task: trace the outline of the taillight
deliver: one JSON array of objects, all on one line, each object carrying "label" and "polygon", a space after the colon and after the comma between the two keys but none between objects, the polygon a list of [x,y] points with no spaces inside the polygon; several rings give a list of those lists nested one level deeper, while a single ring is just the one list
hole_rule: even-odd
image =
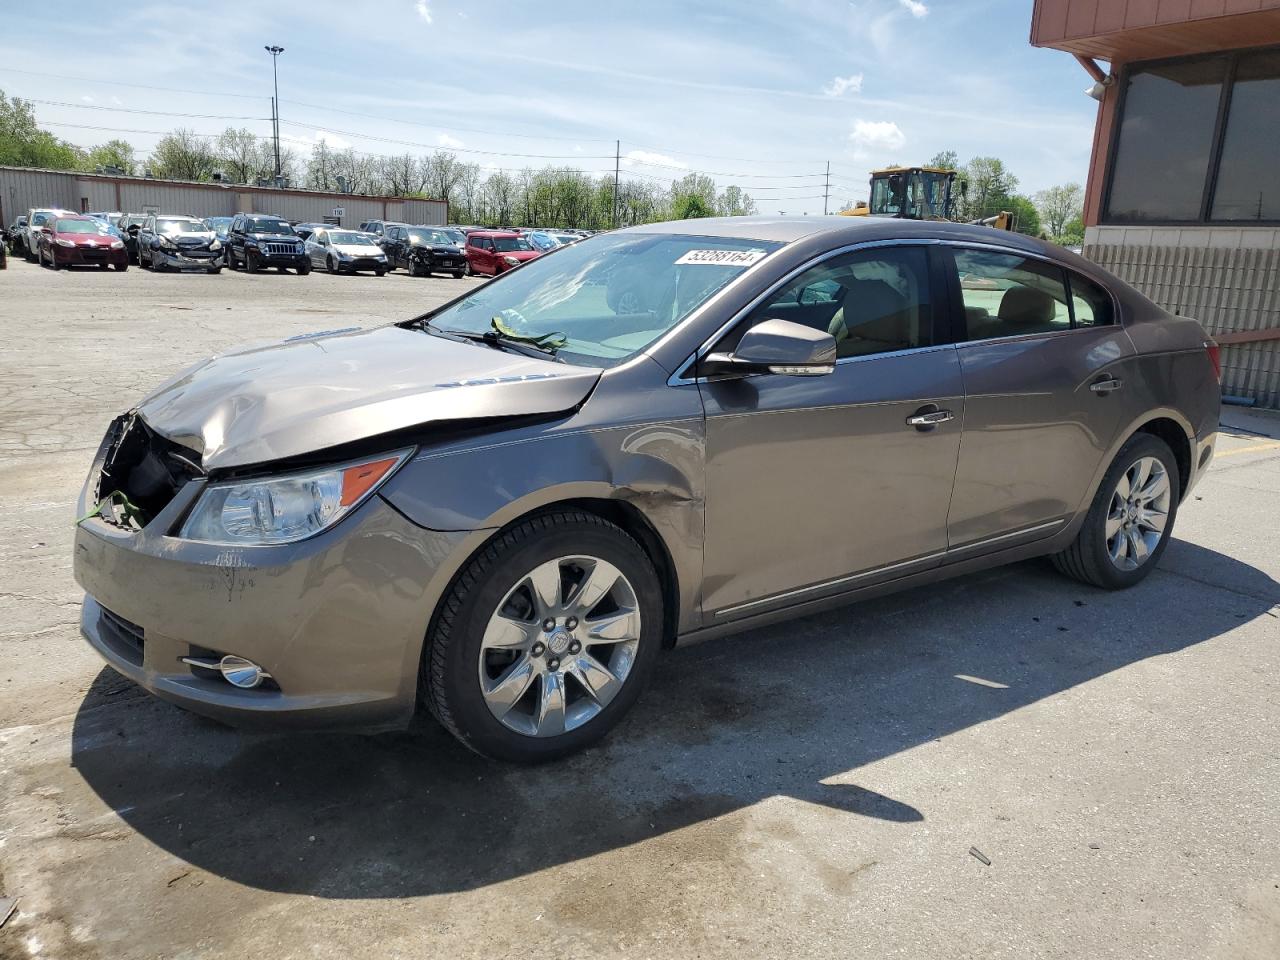
[{"label": "taillight", "polygon": [[1207,338],[1204,342],[1204,347],[1213,368],[1216,379],[1221,383],[1221,371],[1220,348],[1216,341]]}]

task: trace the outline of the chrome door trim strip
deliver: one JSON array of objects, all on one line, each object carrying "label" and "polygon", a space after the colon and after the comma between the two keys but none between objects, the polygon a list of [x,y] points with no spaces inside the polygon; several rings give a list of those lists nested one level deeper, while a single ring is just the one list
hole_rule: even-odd
[{"label": "chrome door trim strip", "polygon": [[1056,520],[1043,523],[1030,527],[986,538],[955,547],[951,547],[946,551],[948,555],[967,551],[976,548],[986,546],[1007,540],[1043,531],[1047,531],[1061,526],[1067,522],[1067,518],[1061,518]]},{"label": "chrome door trim strip", "polygon": [[946,553],[942,551],[904,561],[878,567],[859,573],[773,595],[739,604],[716,611],[715,616],[721,617],[745,610],[826,589],[846,583],[850,583],[876,575],[942,558]]},{"label": "chrome door trim strip", "polygon": [[903,561],[881,566],[855,574],[841,577],[717,610],[713,616],[722,617],[764,605],[768,605],[846,584],[851,584],[870,577],[940,559],[977,548],[1060,527],[1067,522],[1066,517],[987,538],[957,547]]}]

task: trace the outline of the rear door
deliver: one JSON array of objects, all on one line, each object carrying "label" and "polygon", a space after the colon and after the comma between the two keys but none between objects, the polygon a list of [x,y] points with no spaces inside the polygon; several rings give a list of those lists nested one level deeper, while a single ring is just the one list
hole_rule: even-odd
[{"label": "rear door", "polygon": [[952,550],[1000,547],[1050,536],[1079,509],[1102,459],[1126,418],[1123,367],[1134,351],[1131,342],[1115,320],[1110,296],[1090,281],[1046,259],[1011,250],[977,246],[938,248],[950,260],[951,308],[965,390],[965,425],[948,525]]},{"label": "rear door", "polygon": [[[933,305],[947,294],[925,247],[895,246],[849,252],[826,259],[786,282],[712,349],[731,350],[748,327],[767,319],[787,319],[834,334],[839,358],[834,373],[811,377],[761,375],[700,383],[706,416],[704,608],[713,617],[732,619],[936,566],[946,548],[946,522],[963,422],[963,390],[956,347],[948,342]],[[933,413],[938,424],[915,426],[911,419]]]}]

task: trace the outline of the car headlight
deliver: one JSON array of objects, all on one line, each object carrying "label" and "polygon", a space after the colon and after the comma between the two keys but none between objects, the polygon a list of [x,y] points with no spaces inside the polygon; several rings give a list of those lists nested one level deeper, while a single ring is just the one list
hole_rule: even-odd
[{"label": "car headlight", "polygon": [[384,261],[387,259],[385,253],[379,253],[375,255],[377,260]]},{"label": "car headlight", "polygon": [[181,529],[180,536],[188,540],[245,545],[266,545],[287,543],[305,539],[331,526],[370,496],[412,454],[412,448],[374,459],[276,477],[209,484],[203,492]]},{"label": "car headlight", "polygon": [[124,248],[125,244],[120,240],[115,238],[110,245],[111,249],[120,249]]},{"label": "car headlight", "polygon": [[212,252],[221,249],[222,243],[216,238],[209,244],[209,248]]},{"label": "car headlight", "polygon": [[171,249],[176,249],[177,245],[168,237],[162,235],[158,237],[158,244],[159,246]]},{"label": "car headlight", "polygon": [[258,244],[255,240],[251,239],[246,239],[244,242],[244,246],[248,249],[256,249]]},{"label": "car headlight", "polygon": [[519,265],[521,261],[517,258],[512,256],[507,256],[503,258],[504,263],[513,266]]},{"label": "car headlight", "polygon": [[73,241],[67,240],[60,238],[56,238],[54,242],[58,245],[69,248],[76,246]]}]

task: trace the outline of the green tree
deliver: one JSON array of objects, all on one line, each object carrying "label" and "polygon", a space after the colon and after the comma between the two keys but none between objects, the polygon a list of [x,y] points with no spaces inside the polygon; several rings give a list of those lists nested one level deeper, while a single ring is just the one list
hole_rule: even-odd
[{"label": "green tree", "polygon": [[757,213],[757,208],[752,198],[739,187],[735,185],[730,185],[719,194],[716,201],[716,213],[720,216],[749,216]]},{"label": "green tree", "polygon": [[208,140],[185,128],[180,128],[160,139],[153,150],[148,164],[154,177],[195,181],[208,180],[217,164],[216,155]]},{"label": "green tree", "polygon": [[923,165],[927,167],[949,169],[959,169],[959,158],[956,151],[950,150],[937,153]]},{"label": "green tree", "polygon": [[1079,183],[1068,183],[1041,190],[1035,195],[1034,199],[1049,237],[1060,243],[1068,222],[1082,215],[1084,190]]},{"label": "green tree", "polygon": [[1076,216],[1065,224],[1061,234],[1054,240],[1061,245],[1069,247],[1076,246],[1082,246],[1084,242],[1085,229],[1082,217]]},{"label": "green tree", "polygon": [[676,198],[672,206],[672,218],[678,220],[708,217],[714,215],[714,209],[699,194],[686,194]]},{"label": "green tree", "polygon": [[121,170],[127,175],[131,175],[135,172],[134,147],[123,139],[114,139],[90,149],[83,160],[83,168],[89,171],[109,167]]},{"label": "green tree", "polygon": [[1042,235],[1041,221],[1035,205],[1030,198],[1023,195],[1012,195],[1008,200],[1007,209],[1014,213],[1016,218],[1015,227],[1016,231],[1030,236],[1038,237]]},{"label": "green tree", "polygon": [[[214,147],[216,162],[222,173],[237,183],[250,184],[258,179],[274,175],[274,146],[271,141],[262,139],[247,129],[229,127],[219,137]],[[312,169],[308,165],[308,182],[309,186]],[[318,146],[325,146],[322,141]]]},{"label": "green tree", "polygon": [[31,105],[17,98],[8,98],[0,90],[0,164],[63,170],[78,169],[83,161],[83,152],[76,147],[61,140],[38,126]]},{"label": "green tree", "polygon": [[1011,208],[1011,200],[1019,181],[998,157],[974,157],[962,169],[960,179],[967,183],[967,192],[962,205],[964,218],[971,220],[987,218]]}]

